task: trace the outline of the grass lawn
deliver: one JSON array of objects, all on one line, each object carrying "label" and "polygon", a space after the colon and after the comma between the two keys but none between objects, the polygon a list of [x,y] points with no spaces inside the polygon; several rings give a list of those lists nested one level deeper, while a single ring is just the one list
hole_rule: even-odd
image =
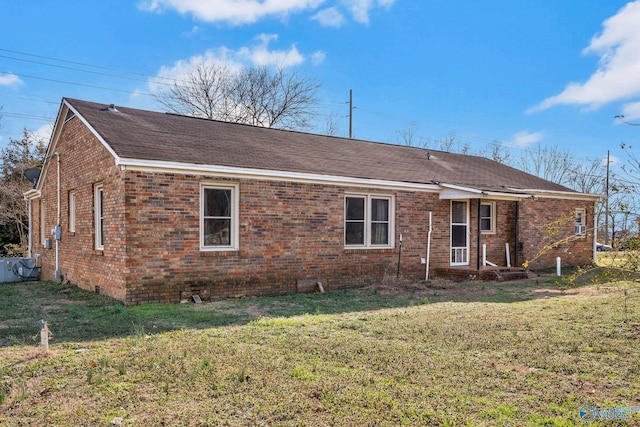
[{"label": "grass lawn", "polygon": [[638,271],[640,268],[640,251],[634,250],[630,250],[628,251],[616,251],[598,252],[596,255],[596,261],[598,266],[617,268],[623,268],[627,270]]},{"label": "grass lawn", "polygon": [[[110,425],[143,426],[162,425],[366,426],[427,425],[514,425],[565,426],[582,425],[578,410],[585,404],[601,408],[640,407],[640,301],[638,284],[627,282],[585,285],[562,292],[549,278],[513,283],[448,283],[384,286],[317,294],[225,300],[202,304],[125,307],[109,298],[52,283],[0,284],[0,426],[29,425]],[[46,319],[52,332],[50,354],[39,354],[37,320]],[[640,425],[640,413],[629,413],[623,425]],[[596,420],[588,425],[622,425],[620,420]]]}]

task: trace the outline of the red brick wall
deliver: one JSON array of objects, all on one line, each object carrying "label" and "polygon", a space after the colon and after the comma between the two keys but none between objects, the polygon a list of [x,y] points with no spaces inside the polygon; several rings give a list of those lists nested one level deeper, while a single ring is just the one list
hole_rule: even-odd
[{"label": "red brick wall", "polygon": [[[60,272],[64,279],[94,292],[98,286],[101,292],[122,300],[125,298],[124,266],[125,262],[123,175],[112,156],[76,117],[65,124],[55,150],[60,154],[61,180],[60,196],[61,208],[60,220],[62,232],[59,244]],[[41,199],[45,206],[46,234],[56,225],[57,207],[57,157],[51,157],[41,191]],[[45,249],[41,243],[39,201],[34,199],[32,224],[33,236],[33,252],[42,256],[43,265],[42,274],[43,279],[55,279],[55,242],[52,238],[52,249]],[[97,181],[104,184],[105,224],[105,251],[94,251],[94,185]],[[69,232],[69,214],[68,195],[70,191],[74,191],[76,200],[76,233]]]},{"label": "red brick wall", "polygon": [[[328,289],[363,284],[396,275],[398,256],[397,249],[344,249],[344,193],[370,193],[396,195],[396,245],[399,233],[403,232],[402,274],[418,280],[425,275],[419,259],[426,254],[427,210],[423,207],[441,203],[434,194],[395,192],[314,184],[250,180],[221,180],[210,177],[144,172],[126,172],[128,243],[127,281],[130,285],[128,303],[178,301],[181,291],[198,291],[218,297],[254,294],[275,294],[295,292],[297,279],[318,278],[326,279]],[[240,211],[240,250],[226,252],[200,252],[199,245],[200,182],[202,182],[239,183]],[[446,252],[436,255],[445,258]]]},{"label": "red brick wall", "polygon": [[[530,269],[543,269],[555,266],[557,256],[561,257],[563,266],[572,266],[585,265],[591,263],[593,258],[593,246],[594,202],[584,201],[540,198],[536,200],[530,199],[520,202],[519,219],[519,239],[521,247],[520,263],[528,261]],[[586,218],[587,232],[584,237],[575,237],[575,211],[578,207],[586,210]]]},{"label": "red brick wall", "polygon": [[[430,268],[449,267],[450,227],[450,200],[440,200],[436,193],[396,191],[318,184],[224,178],[154,172],[122,171],[109,153],[75,117],[65,125],[57,146],[62,166],[60,268],[63,277],[88,290],[96,289],[131,304],[155,302],[176,302],[195,291],[205,297],[295,293],[297,279],[324,278],[328,289],[364,284],[395,276],[397,271],[399,234],[403,235],[401,275],[412,280],[423,280],[426,271],[420,261],[427,254],[428,213],[433,212]],[[546,225],[563,216],[572,215],[576,207],[590,207],[590,203],[562,200],[541,199],[520,202],[519,242],[523,245],[518,254],[518,263],[529,260],[533,269],[555,266],[555,257],[561,255],[565,265],[588,263],[591,259],[591,235],[539,253],[543,239],[547,234]],[[344,198],[347,193],[387,194],[395,197],[395,249],[344,249]],[[239,185],[239,251],[219,252],[201,252],[199,247],[200,187],[201,182]],[[504,244],[509,241],[515,265],[515,201],[496,201],[496,234],[481,234],[480,243],[487,243],[488,260],[505,266]],[[94,185],[98,181],[104,185],[105,207],[105,251],[94,250]],[[56,199],[56,158],[51,160],[42,190],[42,200],[46,206],[46,232],[55,225]],[[55,275],[54,249],[45,250],[40,243],[39,202],[33,201],[33,232],[34,252],[43,256],[43,278],[50,279]],[[470,202],[470,266],[475,267],[477,248],[477,199]],[[74,190],[76,195],[76,233],[68,231],[68,192]],[[560,227],[559,234],[573,234],[573,220]],[[588,224],[594,220],[589,209]]]}]

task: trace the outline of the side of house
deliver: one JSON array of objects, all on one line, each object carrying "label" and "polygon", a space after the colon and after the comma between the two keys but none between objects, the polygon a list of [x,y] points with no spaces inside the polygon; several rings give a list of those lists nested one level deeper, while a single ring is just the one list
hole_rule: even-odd
[{"label": "side of house", "polygon": [[[422,177],[420,181],[361,178],[331,175],[155,160],[154,146],[136,151],[136,144],[156,144],[156,138],[144,135],[144,120],[153,121],[152,130],[174,116],[142,112],[96,110],[93,122],[80,114],[69,104],[63,104],[49,149],[48,158],[37,188],[26,194],[31,207],[31,253],[42,258],[42,276],[46,279],[62,279],[92,291],[108,294],[129,304],[177,302],[195,293],[205,298],[293,293],[299,280],[322,279],[327,289],[367,284],[398,275],[413,280],[425,279],[425,265],[421,262],[428,257],[431,278],[438,268],[482,269],[483,251],[487,260],[500,266],[528,264],[531,269],[549,268],[560,255],[565,265],[589,264],[593,255],[593,197],[559,190],[516,190],[506,187],[490,190],[441,183]],[[445,152],[425,159],[425,167],[457,167]],[[116,132],[107,137],[97,129],[103,116]],[[269,136],[292,138],[292,133],[267,131]],[[122,157],[122,153],[145,154],[147,158]],[[118,128],[120,120],[133,122],[133,127]],[[416,164],[412,174],[421,173],[422,164]],[[398,147],[401,156],[407,156],[406,147]],[[463,155],[462,162],[479,161]],[[110,142],[118,136],[117,151]],[[305,134],[294,134],[304,144]],[[276,147],[278,139],[265,141]],[[507,169],[508,176],[520,173]]]},{"label": "side of house", "polygon": [[[32,254],[42,258],[42,278],[47,279],[65,279],[88,290],[105,293],[121,300],[126,300],[125,268],[126,264],[126,240],[124,214],[124,172],[117,166],[111,153],[96,140],[95,136],[79,117],[71,114],[65,120],[56,141],[55,150],[48,153],[47,167],[43,171],[39,193],[31,198],[32,214],[30,232]],[[58,239],[55,230],[57,224],[61,224]]]}]

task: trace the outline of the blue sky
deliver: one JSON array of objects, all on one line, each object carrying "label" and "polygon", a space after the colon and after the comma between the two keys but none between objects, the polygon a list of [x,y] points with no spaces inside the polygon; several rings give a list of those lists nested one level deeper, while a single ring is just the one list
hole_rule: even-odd
[{"label": "blue sky", "polygon": [[640,1],[594,0],[494,0],[486,2],[471,0],[112,0],[101,2],[70,0],[64,2],[4,1],[0,5],[0,104],[4,109],[0,125],[0,146],[20,136],[23,128],[44,131],[54,121],[62,96],[147,109],[159,109],[151,96],[157,76],[179,79],[197,60],[220,61],[236,66],[281,65],[322,83],[316,132],[322,132],[331,114],[339,121],[339,135],[348,135],[348,90],[353,89],[353,137],[386,142],[400,142],[400,134],[411,129],[417,139],[437,139],[454,136],[477,152],[493,142],[507,145],[515,154],[534,143],[568,150],[576,160],[603,158],[609,148],[615,158],[624,159],[619,143],[639,144],[640,128],[625,125],[613,117],[622,113],[629,122],[640,122]]}]

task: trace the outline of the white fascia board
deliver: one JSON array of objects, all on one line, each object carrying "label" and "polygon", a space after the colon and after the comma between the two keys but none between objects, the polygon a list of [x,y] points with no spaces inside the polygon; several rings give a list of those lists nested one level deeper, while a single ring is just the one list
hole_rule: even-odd
[{"label": "white fascia board", "polygon": [[32,189],[22,194],[25,200],[32,200],[37,199],[41,197],[41,192],[40,190]]},{"label": "white fascia board", "polygon": [[439,186],[443,188],[440,193],[439,198],[442,200],[469,199],[487,199],[496,200],[517,201],[532,197],[532,195],[528,193],[505,193],[501,192],[487,191],[456,185],[444,183],[440,183]]},{"label": "white fascia board", "polygon": [[343,176],[315,174],[275,170],[268,170],[236,167],[192,164],[172,162],[119,158],[116,163],[122,170],[155,172],[162,173],[172,173],[255,179],[259,179],[275,181],[286,181],[316,184],[330,184],[342,186],[376,188],[390,190],[399,190],[429,192],[440,192],[437,185],[373,179],[347,177]]},{"label": "white fascia board", "polygon": [[573,192],[565,191],[545,190],[535,189],[511,189],[517,191],[521,191],[529,193],[539,198],[571,199],[572,200],[590,200],[594,201],[599,199],[603,197],[602,195],[594,195],[590,194]]},{"label": "white fascia board", "polygon": [[99,134],[77,110],[65,99],[63,99],[56,119],[54,127],[42,167],[42,171],[37,183],[36,189],[41,190],[48,168],[49,161],[53,156],[61,133],[63,128],[66,123],[66,118],[70,109],[94,135],[116,160],[116,164],[119,158],[113,150]]}]

